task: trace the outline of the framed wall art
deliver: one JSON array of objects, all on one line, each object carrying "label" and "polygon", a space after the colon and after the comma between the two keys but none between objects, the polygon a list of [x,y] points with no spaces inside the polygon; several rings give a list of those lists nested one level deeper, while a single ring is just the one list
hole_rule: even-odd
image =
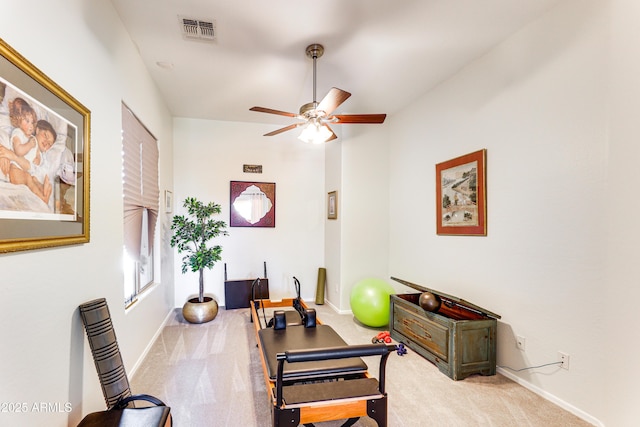
[{"label": "framed wall art", "polygon": [[338,207],[337,202],[338,204],[337,197],[337,191],[333,191],[328,193],[327,208],[328,215],[328,219],[334,220],[337,219],[337,211]]},{"label": "framed wall art", "polygon": [[483,149],[436,165],[436,207],[437,235],[479,235],[483,236],[487,235],[486,218],[486,182],[485,178],[486,160],[486,150]]},{"label": "framed wall art", "polygon": [[231,181],[230,186],[230,227],[275,227],[275,214],[276,208],[275,187],[275,183],[239,181]]},{"label": "framed wall art", "polygon": [[90,111],[7,44],[0,38],[0,253],[64,245],[85,243],[89,241],[89,191]]},{"label": "framed wall art", "polygon": [[168,190],[165,190],[165,213],[171,213],[173,209],[173,195],[172,191]]}]

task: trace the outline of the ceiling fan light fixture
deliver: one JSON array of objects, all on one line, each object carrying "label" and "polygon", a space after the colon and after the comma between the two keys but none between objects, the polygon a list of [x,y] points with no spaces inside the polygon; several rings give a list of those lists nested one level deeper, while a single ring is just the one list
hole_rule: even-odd
[{"label": "ceiling fan light fixture", "polygon": [[256,106],[249,109],[253,111],[279,115],[303,120],[303,123],[292,124],[265,134],[265,136],[273,136],[303,126],[303,130],[297,138],[305,142],[319,144],[338,138],[330,127],[328,123],[339,124],[370,124],[383,123],[387,114],[347,114],[333,115],[334,111],[346,100],[351,96],[349,92],[333,87],[321,101],[317,103],[316,94],[316,60],[324,54],[323,45],[313,44],[306,48],[306,55],[313,60],[313,102],[304,104],[301,108],[299,114]]},{"label": "ceiling fan light fixture", "polygon": [[316,144],[320,144],[326,142],[332,135],[332,133],[327,126],[316,120],[312,120],[306,125],[301,133],[298,138],[304,142]]}]

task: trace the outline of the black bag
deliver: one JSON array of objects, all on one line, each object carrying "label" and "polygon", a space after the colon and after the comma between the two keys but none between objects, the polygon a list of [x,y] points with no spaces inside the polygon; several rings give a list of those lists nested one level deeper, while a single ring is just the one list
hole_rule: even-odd
[{"label": "black bag", "polygon": [[[150,395],[141,394],[130,396],[119,401],[109,410],[91,413],[86,416],[77,427],[172,427],[172,418],[170,414],[170,408],[165,405],[162,401]],[[134,407],[129,406],[140,400],[149,402],[156,406]]]}]

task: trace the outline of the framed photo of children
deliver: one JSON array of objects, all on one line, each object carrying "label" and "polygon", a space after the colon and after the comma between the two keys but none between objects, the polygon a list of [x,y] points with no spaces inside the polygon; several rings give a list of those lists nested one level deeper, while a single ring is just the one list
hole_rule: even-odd
[{"label": "framed photo of children", "polygon": [[486,236],[487,232],[486,221],[486,182],[485,178],[486,150],[483,149],[436,165],[436,207],[437,235],[477,235]]},{"label": "framed photo of children", "polygon": [[0,253],[56,246],[86,243],[89,239],[89,159],[90,111],[0,38]]}]

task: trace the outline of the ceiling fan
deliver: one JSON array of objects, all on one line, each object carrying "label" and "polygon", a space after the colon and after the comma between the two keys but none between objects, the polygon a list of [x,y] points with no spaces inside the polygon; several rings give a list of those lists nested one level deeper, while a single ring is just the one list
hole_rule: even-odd
[{"label": "ceiling fan", "polygon": [[302,122],[292,124],[268,133],[263,136],[272,136],[300,127],[305,127],[299,138],[305,142],[320,143],[327,142],[338,138],[328,124],[379,124],[384,122],[387,114],[336,114],[332,114],[338,106],[351,96],[349,92],[333,87],[319,103],[316,100],[316,60],[324,54],[324,47],[319,44],[311,44],[306,49],[306,55],[313,60],[313,102],[302,105],[298,114],[262,107],[253,106],[250,110],[260,112],[285,116],[302,120]]}]

